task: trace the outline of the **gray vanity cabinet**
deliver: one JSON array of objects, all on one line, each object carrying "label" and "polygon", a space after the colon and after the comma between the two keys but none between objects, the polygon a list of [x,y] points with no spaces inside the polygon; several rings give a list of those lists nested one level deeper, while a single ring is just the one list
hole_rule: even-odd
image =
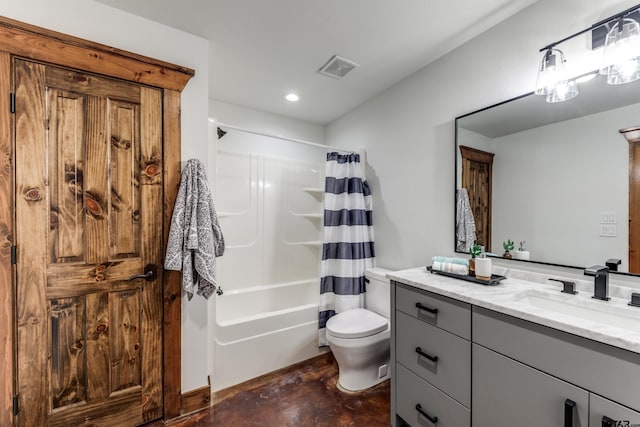
[{"label": "gray vanity cabinet", "polygon": [[[640,425],[640,412],[633,411],[609,400],[595,394],[591,393],[590,398],[590,413],[589,418],[591,427],[628,427],[632,425]],[[638,399],[640,402],[640,395]]]},{"label": "gray vanity cabinet", "polygon": [[[633,410],[640,408],[640,355],[519,319],[474,306],[472,317],[473,334],[472,367],[473,399],[472,418],[474,427],[497,426],[527,426],[618,427],[640,424],[640,413]],[[614,403],[613,399],[627,406]],[[570,418],[565,424],[565,417]]]},{"label": "gray vanity cabinet", "polygon": [[392,292],[392,301],[394,305],[392,313],[392,354],[394,370],[392,374],[392,397],[393,405],[392,426],[396,421],[396,414],[412,426],[464,427],[470,425],[471,387],[471,311],[469,305],[461,302],[396,283]]},{"label": "gray vanity cabinet", "polygon": [[589,393],[584,390],[478,345],[473,344],[473,389],[472,393],[473,401],[472,422],[474,426],[485,427],[513,426],[524,427],[559,426],[588,427]]},{"label": "gray vanity cabinet", "polygon": [[394,281],[391,292],[392,343],[391,354],[392,379],[391,390],[391,424],[395,427],[413,426],[533,427],[548,426],[596,427],[615,427],[640,425],[640,354],[625,350],[459,301]]}]

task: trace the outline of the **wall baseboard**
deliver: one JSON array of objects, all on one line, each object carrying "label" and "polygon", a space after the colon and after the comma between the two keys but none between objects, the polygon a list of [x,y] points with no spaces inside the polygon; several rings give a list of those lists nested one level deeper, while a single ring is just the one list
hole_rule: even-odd
[{"label": "wall baseboard", "polygon": [[211,389],[210,384],[181,394],[180,401],[181,410],[180,411],[181,415],[196,411],[211,406]]}]

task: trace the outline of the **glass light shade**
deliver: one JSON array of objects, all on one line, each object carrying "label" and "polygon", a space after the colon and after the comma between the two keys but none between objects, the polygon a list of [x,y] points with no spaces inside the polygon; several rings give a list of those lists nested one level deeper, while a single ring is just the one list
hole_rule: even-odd
[{"label": "glass light shade", "polygon": [[578,86],[575,80],[565,80],[560,82],[557,82],[552,91],[548,94],[546,98],[546,102],[550,103],[554,103],[566,101],[575,97],[579,94]]},{"label": "glass light shade", "polygon": [[555,87],[558,83],[566,80],[565,76],[564,63],[565,62],[563,54],[560,50],[549,48],[544,54],[538,72],[535,90],[535,95],[549,95],[553,92]]},{"label": "glass light shade", "polygon": [[607,76],[607,83],[613,85],[628,83],[640,79],[640,24],[636,21],[629,18],[624,18],[617,22],[609,31],[606,36],[603,57],[603,66],[600,70],[600,74]]},{"label": "glass light shade", "polygon": [[607,84],[612,85],[616,85],[628,83],[640,79],[640,56],[635,58],[628,60],[621,64],[617,64],[617,71],[613,73],[607,75]]}]

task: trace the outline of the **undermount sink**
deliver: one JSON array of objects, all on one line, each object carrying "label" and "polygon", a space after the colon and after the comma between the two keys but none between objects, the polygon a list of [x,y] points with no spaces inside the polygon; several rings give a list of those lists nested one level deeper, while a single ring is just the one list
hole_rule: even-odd
[{"label": "undermount sink", "polygon": [[566,295],[559,292],[555,293],[550,291],[536,290],[527,290],[515,295],[514,300],[543,310],[550,311],[577,318],[591,322],[634,331],[640,331],[640,309],[608,302],[595,300],[581,295]]}]

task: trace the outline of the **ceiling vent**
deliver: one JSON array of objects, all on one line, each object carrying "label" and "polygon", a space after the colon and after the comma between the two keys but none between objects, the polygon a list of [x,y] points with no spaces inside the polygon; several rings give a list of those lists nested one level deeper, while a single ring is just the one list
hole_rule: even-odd
[{"label": "ceiling vent", "polygon": [[341,57],[337,55],[335,55],[329,59],[326,64],[321,67],[318,71],[319,73],[336,79],[340,79],[342,78],[357,67],[360,66],[354,62]]}]

